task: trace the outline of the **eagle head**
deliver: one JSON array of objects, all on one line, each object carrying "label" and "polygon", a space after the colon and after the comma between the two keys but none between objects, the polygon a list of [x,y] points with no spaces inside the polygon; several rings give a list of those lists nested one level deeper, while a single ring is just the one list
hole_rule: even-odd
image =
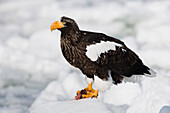
[{"label": "eagle head", "polygon": [[65,16],[61,17],[60,23],[59,21],[54,21],[56,22],[52,23],[51,28],[50,27],[51,31],[52,31],[57,29],[61,31],[61,32],[65,31],[69,32],[67,31],[78,30],[79,30],[77,23],[72,19],[68,17]]}]

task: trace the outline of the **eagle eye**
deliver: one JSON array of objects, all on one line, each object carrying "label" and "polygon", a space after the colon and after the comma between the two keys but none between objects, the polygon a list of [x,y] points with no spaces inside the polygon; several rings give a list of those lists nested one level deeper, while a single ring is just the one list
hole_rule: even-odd
[{"label": "eagle eye", "polygon": [[62,22],[65,26],[66,22],[65,21]]}]

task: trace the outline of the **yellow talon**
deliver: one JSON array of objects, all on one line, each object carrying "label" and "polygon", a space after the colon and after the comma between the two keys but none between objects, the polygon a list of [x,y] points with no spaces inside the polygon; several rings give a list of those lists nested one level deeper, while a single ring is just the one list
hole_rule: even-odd
[{"label": "yellow talon", "polygon": [[98,96],[98,90],[94,90],[94,92],[89,92],[88,90],[87,94],[83,94],[82,97],[83,98],[97,98]]},{"label": "yellow talon", "polygon": [[87,88],[83,88],[87,91],[94,92],[95,91],[92,87],[92,83],[90,83]]},{"label": "yellow talon", "polygon": [[98,96],[98,94],[99,90],[94,90],[92,87],[92,83],[90,83],[87,88],[84,88],[84,90],[78,90],[77,93],[76,100],[83,98],[97,98]]},{"label": "yellow talon", "polygon": [[82,91],[80,90],[78,90],[77,93],[77,95]]}]

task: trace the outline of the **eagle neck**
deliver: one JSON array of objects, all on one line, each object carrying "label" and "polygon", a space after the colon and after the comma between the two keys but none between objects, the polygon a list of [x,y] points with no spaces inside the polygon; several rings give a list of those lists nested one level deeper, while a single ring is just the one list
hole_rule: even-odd
[{"label": "eagle neck", "polygon": [[79,41],[79,32],[70,32],[66,34],[64,32],[63,34],[62,32],[60,41],[61,43],[61,47],[63,55],[69,63],[75,66],[76,64],[75,65],[77,57],[78,56],[76,50],[77,52],[77,45]]},{"label": "eagle neck", "polygon": [[73,45],[74,46],[79,42],[80,38],[80,34],[79,30],[72,29],[72,30],[67,31],[63,31],[61,34],[61,40],[64,40],[66,42],[64,43],[69,43]]}]

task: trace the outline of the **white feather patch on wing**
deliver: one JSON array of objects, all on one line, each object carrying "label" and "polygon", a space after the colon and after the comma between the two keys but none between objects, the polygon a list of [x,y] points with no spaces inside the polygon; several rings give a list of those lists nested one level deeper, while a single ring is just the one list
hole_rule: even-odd
[{"label": "white feather patch on wing", "polygon": [[104,92],[105,91],[109,89],[110,89],[110,88],[112,85],[112,81],[111,80],[105,81],[101,79],[97,76],[94,75],[94,87],[100,91]]},{"label": "white feather patch on wing", "polygon": [[102,42],[98,43],[87,46],[86,50],[87,50],[86,54],[88,58],[90,58],[92,61],[96,61],[100,55],[102,53],[106,52],[110,50],[116,50],[116,46],[122,47],[121,46],[123,45],[114,42],[106,41],[100,41]]},{"label": "white feather patch on wing", "polygon": [[139,83],[141,81],[142,75],[133,75],[130,77],[124,77],[123,80],[126,84],[126,82]]}]

